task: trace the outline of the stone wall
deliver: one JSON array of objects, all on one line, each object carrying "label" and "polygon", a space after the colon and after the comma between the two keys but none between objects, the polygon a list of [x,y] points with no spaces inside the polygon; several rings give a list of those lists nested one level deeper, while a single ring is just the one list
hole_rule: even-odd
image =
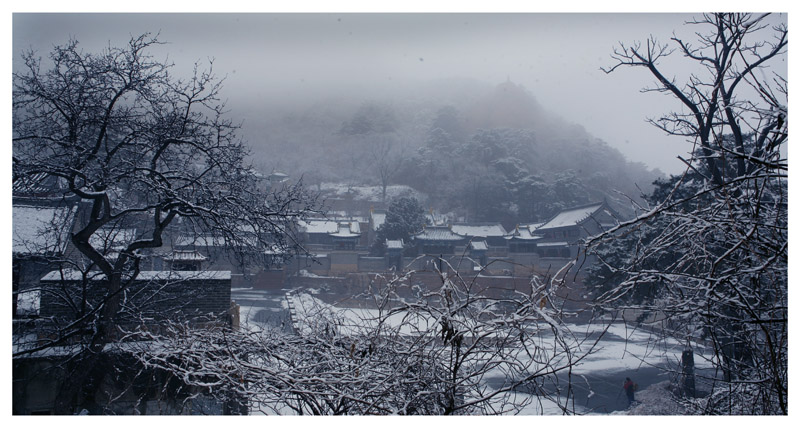
[{"label": "stone wall", "polygon": [[[286,270],[271,270],[260,272],[254,275],[251,282],[253,288],[267,290],[277,290],[285,288],[286,274]],[[236,289],[235,285],[231,285]]]},{"label": "stone wall", "polygon": [[358,271],[363,272],[382,272],[387,270],[389,263],[385,257],[378,257],[360,256],[358,259]]},{"label": "stone wall", "polygon": [[330,274],[341,274],[359,272],[359,254],[355,252],[333,252],[328,255],[330,260]]}]

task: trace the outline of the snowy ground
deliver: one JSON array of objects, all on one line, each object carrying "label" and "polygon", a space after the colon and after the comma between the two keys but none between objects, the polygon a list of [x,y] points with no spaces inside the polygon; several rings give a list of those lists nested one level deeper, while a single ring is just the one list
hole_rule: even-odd
[{"label": "snowy ground", "polygon": [[[580,413],[619,414],[629,411],[638,414],[668,414],[671,409],[667,398],[669,394],[664,388],[672,376],[665,368],[675,367],[683,349],[682,344],[672,341],[661,341],[645,330],[632,328],[622,323],[608,325],[567,325],[579,338],[587,337],[586,346],[605,330],[599,344],[589,356],[573,368],[571,375],[575,410]],[[294,293],[284,294],[279,291],[271,292],[240,289],[233,291],[233,298],[241,306],[240,315],[242,324],[250,328],[260,328],[265,325],[280,326],[289,331],[311,331],[315,323],[324,322],[334,316],[340,320],[338,327],[340,334],[354,334],[361,325],[368,324],[377,317],[378,311],[367,309],[341,308],[326,304],[306,293]],[[513,401],[527,403],[519,414],[562,414],[561,409],[554,403],[547,401],[542,402],[521,391],[509,394],[508,398]],[[625,377],[631,377],[640,387],[637,398],[638,404],[630,409],[621,387]],[[695,349],[696,356],[695,360],[697,373],[711,370],[711,365],[703,355],[703,349]],[[405,327],[410,334],[414,328],[425,329],[431,320],[419,319]],[[498,387],[502,379],[487,379],[487,387]],[[388,321],[400,320],[400,315]],[[290,311],[294,316],[293,321],[289,315]]]},{"label": "snowy ground", "polygon": [[283,291],[272,291],[255,290],[248,288],[232,289],[232,300],[240,306],[240,323],[244,328],[253,329],[260,329],[267,325],[283,328],[287,332],[292,332],[291,323],[287,309],[286,297]]}]

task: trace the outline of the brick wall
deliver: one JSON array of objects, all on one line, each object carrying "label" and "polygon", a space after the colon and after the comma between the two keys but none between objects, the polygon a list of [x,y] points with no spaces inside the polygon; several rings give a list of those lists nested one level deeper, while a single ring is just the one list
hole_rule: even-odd
[{"label": "brick wall", "polygon": [[[140,277],[125,289],[122,296],[123,308],[120,312],[120,322],[136,322],[137,317],[142,316],[155,320],[204,317],[210,315],[219,317],[227,314],[231,304],[231,276],[229,271],[195,272],[164,272],[155,273],[151,272],[141,272]],[[79,317],[84,303],[86,309],[94,308],[104,300],[108,293],[107,281],[102,278],[88,281],[84,287],[84,282],[69,272],[63,280],[58,272],[53,272],[41,280],[42,289],[40,305],[40,316],[58,318],[67,320]]]}]

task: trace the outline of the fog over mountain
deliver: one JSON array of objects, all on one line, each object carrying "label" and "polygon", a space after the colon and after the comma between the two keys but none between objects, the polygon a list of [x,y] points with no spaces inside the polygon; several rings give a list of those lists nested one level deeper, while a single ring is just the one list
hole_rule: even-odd
[{"label": "fog over mountain", "polygon": [[[310,185],[333,182],[355,185],[408,185],[428,196],[427,206],[476,220],[503,220],[506,224],[543,218],[566,206],[607,199],[624,206],[628,196],[636,198],[661,174],[641,164],[630,162],[616,149],[587,132],[579,125],[547,111],[525,87],[508,79],[495,85],[472,80],[454,80],[403,82],[386,89],[380,96],[362,97],[356,91],[333,93],[314,102],[287,101],[256,110],[264,116],[244,118],[244,128],[251,139],[255,164],[262,170],[288,172]],[[493,196],[496,207],[479,214],[469,206],[471,198],[489,202]],[[540,191],[526,194],[540,206],[522,208],[521,187],[535,189]],[[569,186],[570,190],[558,189],[558,185]]]},{"label": "fog over mountain", "polygon": [[[462,106],[461,100],[480,95],[478,90],[459,95],[459,88],[500,84],[507,79],[525,86],[545,109],[583,127],[625,153],[625,157],[672,174],[682,171],[685,166],[675,157],[691,151],[679,138],[670,138],[646,123],[646,119],[665,113],[664,99],[656,94],[639,94],[639,89],[653,83],[647,76],[637,73],[605,74],[599,69],[610,65],[612,48],[622,41],[644,40],[649,34],[666,41],[673,34],[691,34],[692,28],[684,24],[692,15],[670,14],[494,13],[490,14],[330,13],[286,14],[244,13],[134,13],[108,13],[14,14],[12,48],[13,66],[16,71],[22,51],[35,48],[45,59],[52,46],[74,38],[85,52],[96,52],[109,46],[122,46],[132,37],[149,31],[166,44],[153,48],[154,58],[175,63],[172,74],[186,79],[196,62],[202,67],[212,60],[214,74],[225,78],[223,95],[233,120],[246,120],[243,133],[255,146],[262,137],[262,130],[255,125],[270,118],[270,106],[299,107],[317,104],[334,97],[337,103],[358,103],[362,100],[392,100],[397,103],[438,97],[438,103]],[[679,76],[687,70],[668,68],[669,72]]]}]

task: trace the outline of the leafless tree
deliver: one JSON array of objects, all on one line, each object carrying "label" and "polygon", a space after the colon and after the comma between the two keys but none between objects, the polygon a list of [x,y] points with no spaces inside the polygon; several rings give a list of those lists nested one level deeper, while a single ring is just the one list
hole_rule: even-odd
[{"label": "leafless tree", "polygon": [[211,387],[219,397],[233,395],[246,398],[253,411],[276,414],[513,414],[532,404],[542,412],[544,402],[566,414],[574,413],[568,377],[572,368],[593,351],[602,334],[590,338],[570,332],[562,322],[555,295],[536,276],[526,292],[517,291],[493,298],[472,279],[460,276],[454,267],[442,262],[439,287],[428,288],[415,284],[407,275],[376,281],[364,297],[372,302],[370,311],[335,310],[306,294],[295,295],[297,334],[287,334],[272,328],[234,331],[221,329],[210,332],[173,325],[169,332],[159,335],[143,330],[129,332],[141,348],[136,351],[143,365],[172,373],[190,384]]},{"label": "leafless tree", "polygon": [[[124,48],[109,48],[97,54],[82,52],[76,40],[55,48],[45,62],[32,51],[23,55],[24,71],[13,75],[13,172],[15,181],[39,174],[60,178],[86,209],[69,235],[71,244],[81,255],[81,272],[98,271],[105,277],[103,296],[98,303],[61,326],[59,333],[15,349],[15,356],[28,355],[54,346],[79,343],[85,347],[72,379],[73,390],[66,393],[57,412],[71,412],[96,385],[86,375],[104,346],[120,336],[115,320],[125,306],[122,297],[142,269],[142,261],[147,250],[162,246],[167,229],[181,218],[182,228],[214,234],[245,259],[262,256],[266,249],[284,249],[293,244],[294,223],[312,208],[313,201],[298,184],[267,192],[246,162],[247,148],[237,136],[238,126],[225,117],[225,105],[220,100],[221,81],[196,63],[193,75],[187,81],[170,76],[170,64],[153,59],[148,50],[161,42],[149,34],[132,38]],[[103,231],[133,226],[139,233],[112,252],[102,237]]]},{"label": "leafless tree", "polygon": [[387,188],[391,183],[397,173],[403,165],[403,158],[402,145],[398,144],[394,136],[380,134],[375,137],[369,147],[371,161],[381,187],[381,201],[386,201]]},{"label": "leafless tree", "polygon": [[[695,147],[684,174],[673,178],[649,206],[641,206],[640,216],[588,241],[590,252],[595,252],[609,271],[623,277],[596,300],[605,309],[629,309],[658,314],[666,335],[682,340],[687,346],[708,345],[715,351],[711,361],[721,374],[707,397],[686,401],[693,411],[704,413],[787,413],[788,324],[787,275],[788,260],[787,165],[783,149],[788,141],[787,80],[780,62],[784,61],[788,47],[786,19],[768,15],[718,13],[704,15],[686,24],[697,29],[695,41],[673,37],[670,43],[660,43],[651,37],[644,43],[622,45],[613,52],[614,64],[607,73],[630,67],[646,69],[655,79],[655,85],[643,91],[663,93],[678,101],[678,109],[650,122],[671,135],[685,137]],[[664,62],[674,53],[680,54],[695,70],[682,81],[667,74]],[[600,248],[617,239],[627,239],[629,255],[621,262]],[[652,295],[643,301],[630,299],[644,287],[653,287]]]}]

